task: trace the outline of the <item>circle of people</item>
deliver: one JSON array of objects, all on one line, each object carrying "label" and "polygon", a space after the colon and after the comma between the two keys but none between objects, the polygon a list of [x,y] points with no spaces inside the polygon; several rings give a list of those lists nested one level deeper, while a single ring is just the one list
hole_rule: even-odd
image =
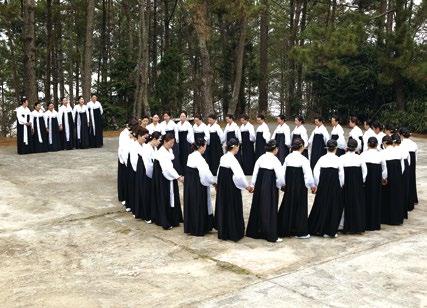
[{"label": "circle of people", "polygon": [[[271,242],[281,242],[285,236],[306,239],[313,235],[334,238],[340,230],[348,234],[360,234],[366,231],[381,230],[381,224],[401,225],[418,202],[416,184],[416,172],[417,146],[407,128],[384,132],[379,122],[364,122],[365,133],[359,128],[357,117],[351,116],[348,123],[351,129],[347,142],[338,116],[331,118],[332,130],[330,135],[319,116],[314,119],[315,127],[309,138],[301,116],[295,117],[295,127],[292,132],[281,114],[277,119],[277,126],[272,135],[263,115],[257,115],[258,126],[256,131],[246,115],[240,117],[241,127],[235,123],[233,115],[227,115],[225,129],[221,129],[215,115],[209,115],[205,124],[201,116],[194,116],[194,126],[189,123],[186,112],[181,112],[179,122],[175,124],[169,112],[164,112],[162,123],[158,114],[152,115],[152,123],[146,118],[139,120],[131,118],[119,136],[118,159],[118,198],[128,212],[132,212],[135,218],[159,225],[167,230],[184,223],[184,233],[201,237],[216,228],[219,239],[237,241],[246,236]],[[253,194],[249,218],[245,233],[242,194],[243,189]],[[308,190],[315,194],[313,206],[308,214]],[[183,182],[183,213],[179,195],[178,182]],[[214,203],[211,197],[211,186],[216,188],[216,199]],[[285,191],[279,208],[279,189]],[[252,174],[250,182],[245,177]]]},{"label": "circle of people", "polygon": [[69,98],[65,97],[60,99],[60,105],[56,111],[54,102],[48,103],[48,110],[44,110],[40,102],[35,102],[32,112],[28,106],[29,102],[26,96],[21,98],[21,106],[16,109],[17,125],[17,150],[18,154],[24,154],[48,152],[53,152],[63,150],[97,148],[103,146],[103,118],[102,120],[103,109],[101,104],[97,99],[97,95],[92,95],[90,101],[86,103],[82,95],[78,99],[78,103],[72,107]]}]

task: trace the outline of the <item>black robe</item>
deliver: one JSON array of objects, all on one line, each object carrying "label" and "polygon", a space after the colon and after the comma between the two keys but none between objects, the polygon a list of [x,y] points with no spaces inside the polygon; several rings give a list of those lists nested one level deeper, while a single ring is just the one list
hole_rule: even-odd
[{"label": "black robe", "polygon": [[202,185],[200,181],[199,171],[195,168],[191,168],[187,166],[185,171],[184,192],[184,232],[196,236],[203,236],[212,230],[214,222],[213,214],[209,215],[207,206],[208,198],[207,187]]},{"label": "black robe", "polygon": [[135,218],[144,220],[148,221],[151,219],[150,210],[151,212],[150,203],[150,196],[151,182],[146,173],[146,169],[142,157],[138,154],[137,170],[135,176],[135,192],[136,194],[135,198],[134,211]]},{"label": "black robe", "polygon": [[[183,174],[184,171],[181,165],[180,159],[179,144],[175,139],[175,142],[172,148],[172,149],[174,156],[173,165],[175,169],[179,174]],[[175,136],[175,131],[173,130],[167,130],[166,132],[165,130],[165,135],[168,134]],[[163,141],[161,141],[161,142],[158,148],[159,148],[163,145]]]},{"label": "black robe", "polygon": [[418,204],[417,186],[416,181],[416,153],[414,152],[410,152],[411,162],[409,174],[410,181],[409,179],[410,185],[409,189],[410,191],[410,206],[411,204],[410,210],[412,210],[414,205]]},{"label": "black robe", "polygon": [[257,239],[264,239],[270,242],[276,242],[278,238],[277,227],[278,190],[276,187],[276,176],[274,170],[269,170],[264,168],[260,168],[257,176],[247,228],[246,232],[246,236]]},{"label": "black robe", "polygon": [[207,155],[207,160],[210,170],[212,174],[216,175],[218,170],[220,159],[223,154],[223,150],[220,138],[216,132],[211,132],[210,135],[210,139],[209,144],[206,151]]},{"label": "black robe", "polygon": [[80,129],[80,139],[78,139],[78,135],[76,132],[76,148],[79,149],[84,149],[89,148],[90,144],[89,143],[89,129],[88,124],[87,113],[85,112],[76,112],[76,131],[78,128],[77,124],[78,122],[78,116],[80,119],[80,124],[81,122]]},{"label": "black robe", "polygon": [[243,211],[242,195],[240,190],[235,185],[233,181],[233,173],[231,168],[225,168],[220,166],[217,179],[217,193],[215,207],[215,225],[218,232],[218,238],[224,240],[231,240],[236,242],[243,238],[245,229]]},{"label": "black robe", "polygon": [[344,233],[363,233],[366,229],[366,212],[365,195],[362,171],[361,167],[352,166],[350,167],[344,167],[345,179],[345,184],[343,188],[344,208]]},{"label": "black robe", "polygon": [[187,165],[187,163],[188,157],[191,152],[191,145],[187,140],[188,131],[179,131],[179,149],[178,147],[179,155],[179,169],[180,170],[176,169],[179,174],[183,174],[184,170],[184,169]]},{"label": "black robe", "polygon": [[403,223],[405,210],[404,207],[403,184],[403,177],[402,172],[401,161],[396,159],[386,161],[388,174],[387,181],[387,185],[383,186],[382,195],[382,210],[381,208],[382,222],[383,224],[394,225],[400,225]]},{"label": "black robe", "polygon": [[[27,126],[27,128],[24,127],[27,125],[21,125],[17,119],[17,153],[20,154],[27,154],[31,153],[33,149],[32,141],[32,135],[31,126]],[[24,139],[24,129],[27,129],[27,136],[28,144],[25,144]],[[27,118],[26,119],[27,122],[30,122],[30,114],[26,115],[22,115]]]},{"label": "black robe", "polygon": [[241,160],[242,164],[241,165],[245,175],[252,175],[255,163],[255,161],[254,142],[250,141],[250,136],[249,131],[242,131],[241,134],[242,140],[241,149],[240,147],[241,156]]},{"label": "black robe", "polygon": [[121,163],[119,159],[118,161],[118,165],[117,182],[118,201],[122,202],[126,200],[126,194],[127,188],[126,184],[127,180],[127,170],[126,165]]},{"label": "black robe", "polygon": [[32,136],[33,142],[33,153],[38,153],[47,152],[48,150],[48,144],[47,146],[48,141],[48,137],[47,135],[45,122],[43,117],[39,117],[40,132],[42,140],[42,142],[39,141],[38,132],[38,128],[37,119],[38,118],[34,117],[34,127],[33,125],[34,130],[34,134]]},{"label": "black robe", "polygon": [[[228,131],[226,135],[226,140],[227,142],[233,138],[237,140],[239,139],[237,137],[235,131]],[[239,150],[235,157],[242,166],[242,151],[240,147]]]},{"label": "black robe", "polygon": [[[295,139],[299,138],[299,139],[303,140],[302,139],[300,134],[293,134],[292,140],[291,144],[294,143]],[[308,152],[307,148],[305,148],[302,153],[302,155],[306,157],[308,160],[309,156],[308,158]],[[306,144],[303,146],[307,146]]]},{"label": "black robe", "polygon": [[[96,108],[94,109],[93,110],[93,115],[95,126],[95,131],[93,128],[92,118],[90,115],[90,124],[89,128],[90,134],[89,140],[90,138],[90,147],[93,147],[98,148],[103,146],[103,122],[100,108]],[[91,114],[92,110],[89,110],[89,114]]]},{"label": "black robe", "polygon": [[381,215],[382,193],[382,165],[380,164],[367,163],[367,175],[365,184],[366,202],[366,230],[370,231],[381,230]]},{"label": "black robe", "polygon": [[163,176],[160,164],[158,160],[154,160],[153,170],[151,202],[152,206],[151,211],[151,220],[158,225],[163,227],[165,229],[169,229],[172,227],[177,227],[183,221],[177,180],[173,180],[174,198],[174,207],[171,207],[170,198],[170,181]]},{"label": "black robe", "polygon": [[265,148],[266,144],[266,141],[263,136],[263,132],[258,132],[256,133],[255,152],[255,162],[261,155],[265,154],[266,150]]},{"label": "black robe", "polygon": [[[75,144],[75,135],[74,137],[75,128],[72,113],[71,111],[67,112],[64,112],[62,115],[63,130],[60,132],[61,142],[61,149],[70,150],[74,148]],[[69,133],[69,141],[67,141],[65,126],[66,121],[67,123],[68,121]]]},{"label": "black robe", "polygon": [[285,181],[286,183],[283,199],[278,214],[278,233],[279,237],[298,236],[305,236],[309,234],[308,225],[308,204],[307,197],[308,191],[305,185],[303,167],[286,167]]},{"label": "black robe", "polygon": [[[345,150],[337,147],[336,152],[336,154],[338,157],[344,155],[346,153]],[[333,134],[332,136],[331,134],[331,139],[332,139],[336,141],[338,141],[339,137],[337,134]]]},{"label": "black robe", "polygon": [[321,157],[327,153],[326,148],[326,143],[325,145],[323,134],[314,134],[313,140],[311,148],[310,165],[313,170],[317,162],[320,158]]},{"label": "black robe", "polygon": [[330,167],[328,168],[321,168],[320,173],[319,185],[318,186],[314,202],[308,220],[310,234],[322,236],[323,235],[327,235],[334,237],[337,233],[343,210],[343,204],[342,191],[339,180],[339,169]]},{"label": "black robe", "polygon": [[[61,145],[59,129],[58,120],[56,117],[52,117],[51,119],[47,118],[47,123],[48,129],[49,131],[47,135],[48,147],[48,151],[57,151],[61,150]],[[51,134],[52,138],[52,143],[49,142],[49,134]],[[49,132],[52,131],[51,133]]]},{"label": "black robe", "polygon": [[276,133],[275,138],[278,149],[278,153],[277,156],[281,164],[283,164],[286,157],[289,153],[289,149],[287,145],[286,144],[286,135],[283,133]]},{"label": "black robe", "polygon": [[413,210],[414,206],[411,201],[410,184],[410,167],[408,159],[404,159],[405,168],[402,179],[403,181],[403,186],[402,184],[403,190],[404,214],[404,218],[408,219],[408,212]]},{"label": "black robe", "polygon": [[136,200],[136,182],[135,184],[136,178],[136,172],[133,170],[130,158],[130,154],[128,157],[127,168],[127,175],[126,189],[127,187],[126,196],[126,208],[129,208],[132,213],[134,213]]}]

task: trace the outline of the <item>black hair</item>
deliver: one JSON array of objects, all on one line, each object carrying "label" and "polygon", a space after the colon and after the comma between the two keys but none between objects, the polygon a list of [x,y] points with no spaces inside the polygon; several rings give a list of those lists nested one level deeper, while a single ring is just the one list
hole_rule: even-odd
[{"label": "black hair", "polygon": [[353,123],[355,123],[355,125],[358,125],[359,124],[359,120],[358,120],[357,116],[350,116],[349,121]]},{"label": "black hair", "polygon": [[272,152],[277,148],[277,144],[276,140],[273,139],[273,140],[268,141],[265,147],[266,152]]},{"label": "black hair", "polygon": [[229,151],[238,146],[239,146],[239,142],[236,138],[232,138],[227,142],[226,149],[228,151]]},{"label": "black hair", "polygon": [[161,139],[162,136],[160,132],[156,131],[155,131],[149,136],[149,140],[147,141],[151,141],[155,139],[157,139],[155,140]]},{"label": "black hair", "polygon": [[192,150],[195,151],[202,147],[204,147],[206,144],[206,140],[203,138],[196,138],[195,142],[192,145]]},{"label": "black hair", "polygon": [[165,111],[164,113],[163,111],[163,117],[165,114],[168,115],[170,118],[171,116],[171,112],[167,111]]},{"label": "black hair", "polygon": [[393,145],[393,140],[391,136],[387,135],[385,135],[382,139],[382,143],[388,145]]},{"label": "black hair", "polygon": [[336,122],[340,123],[340,119],[338,115],[335,114],[331,116],[331,119],[335,119]]},{"label": "black hair", "polygon": [[148,134],[148,130],[147,129],[142,127],[138,125],[134,130],[133,129],[132,135],[136,138],[140,136],[143,136]]},{"label": "black hair", "polygon": [[258,114],[257,117],[258,118],[262,120],[265,120],[265,116],[262,114]]},{"label": "black hair", "polygon": [[228,114],[225,116],[231,119],[234,120],[234,115],[232,114]]},{"label": "black hair", "polygon": [[61,97],[60,99],[61,103],[66,97]]},{"label": "black hair", "polygon": [[394,144],[399,144],[401,143],[401,139],[400,135],[396,132],[394,133],[393,133],[391,137]]},{"label": "black hair", "polygon": [[292,141],[291,150],[293,151],[297,151],[301,149],[303,146],[304,148],[304,141],[300,138],[295,138],[293,142]]},{"label": "black hair", "polygon": [[34,108],[39,105],[42,104],[38,101],[37,100],[34,104]]},{"label": "black hair", "polygon": [[154,112],[151,117],[152,118],[157,115],[160,119],[159,113],[158,112]]},{"label": "black hair", "polygon": [[378,139],[375,137],[370,137],[368,140],[368,147],[371,148],[377,148],[378,144]]},{"label": "black hair", "polygon": [[356,140],[352,138],[350,138],[347,143],[347,148],[350,152],[354,152],[356,149],[358,144]]},{"label": "black hair", "polygon": [[142,115],[141,119],[149,119],[149,116],[145,114],[143,115]]},{"label": "black hair", "polygon": [[276,117],[280,119],[283,121],[287,120],[286,119],[285,115],[281,114]]},{"label": "black hair", "polygon": [[21,106],[25,101],[28,101],[28,98],[26,96],[22,96],[20,102],[21,102]]},{"label": "black hair", "polygon": [[302,115],[299,115],[295,116],[295,120],[296,118],[299,122],[304,123],[304,117]]},{"label": "black hair", "polygon": [[393,134],[395,131],[395,130],[392,124],[385,124],[384,127],[385,130],[388,130],[392,132]]},{"label": "black hair", "polygon": [[249,116],[246,114],[242,114],[240,117],[240,118],[245,120],[248,121],[249,121]]},{"label": "black hair", "polygon": [[321,116],[318,116],[314,117],[314,120],[317,120],[323,123],[324,121],[323,117]]},{"label": "black hair", "polygon": [[363,122],[366,123],[370,128],[372,125],[372,120],[368,119]]},{"label": "black hair", "polygon": [[209,113],[208,118],[214,119],[212,120],[217,120],[217,116],[214,114],[210,114]]},{"label": "black hair", "polygon": [[328,152],[333,152],[337,147],[337,141],[332,139],[331,139],[327,141],[326,147]]},{"label": "black hair", "polygon": [[164,143],[168,142],[173,139],[175,139],[175,137],[173,133],[166,133],[166,134],[163,138]]},{"label": "black hair", "polygon": [[374,121],[371,123],[371,127],[374,129],[377,128],[382,129],[382,125],[378,122],[380,121]]},{"label": "black hair", "polygon": [[82,96],[78,96],[78,100],[79,100],[84,97]]},{"label": "black hair", "polygon": [[203,118],[201,114],[196,114],[193,116],[195,120],[196,118],[202,120],[203,122]]},{"label": "black hair", "polygon": [[180,110],[180,115],[183,114],[187,117],[188,115],[186,111],[182,110],[181,112]]},{"label": "black hair", "polygon": [[410,138],[411,134],[409,129],[405,127],[401,127],[399,131],[401,135],[405,138]]},{"label": "black hair", "polygon": [[91,93],[91,97],[96,96],[97,96],[96,93]]}]

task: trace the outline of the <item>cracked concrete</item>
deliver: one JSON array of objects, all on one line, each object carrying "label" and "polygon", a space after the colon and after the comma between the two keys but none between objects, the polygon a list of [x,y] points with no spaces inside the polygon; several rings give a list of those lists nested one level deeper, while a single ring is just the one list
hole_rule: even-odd
[{"label": "cracked concrete", "polygon": [[[184,235],[182,227],[169,231],[134,220],[131,215],[123,211],[116,199],[116,138],[105,139],[105,148],[99,149],[17,156],[13,147],[0,148],[0,302],[2,307],[24,307],[28,306],[59,307],[204,306],[208,307],[227,306],[329,306],[333,307],[358,306],[427,307],[427,226],[426,204],[427,200],[427,156],[421,150],[418,163],[418,187],[420,203],[402,227],[384,226],[383,230],[358,236],[340,236],[336,239],[312,238],[308,240],[287,239],[277,244],[246,238],[238,243],[219,241],[215,232],[202,238]],[[251,195],[244,193],[244,209],[246,221],[249,214]],[[427,148],[427,139],[416,139],[421,149]],[[310,194],[309,205],[314,200]]]}]

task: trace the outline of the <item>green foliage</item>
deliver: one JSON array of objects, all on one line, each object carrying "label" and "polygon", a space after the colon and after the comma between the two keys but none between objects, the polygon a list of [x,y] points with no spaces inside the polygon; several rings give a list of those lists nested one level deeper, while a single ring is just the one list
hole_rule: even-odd
[{"label": "green foliage", "polygon": [[390,108],[382,113],[380,117],[381,123],[388,124],[395,128],[404,127],[408,127],[411,131],[419,133],[427,133],[427,101],[416,100],[411,102],[407,103],[407,111],[396,111],[396,107],[393,103]]}]

